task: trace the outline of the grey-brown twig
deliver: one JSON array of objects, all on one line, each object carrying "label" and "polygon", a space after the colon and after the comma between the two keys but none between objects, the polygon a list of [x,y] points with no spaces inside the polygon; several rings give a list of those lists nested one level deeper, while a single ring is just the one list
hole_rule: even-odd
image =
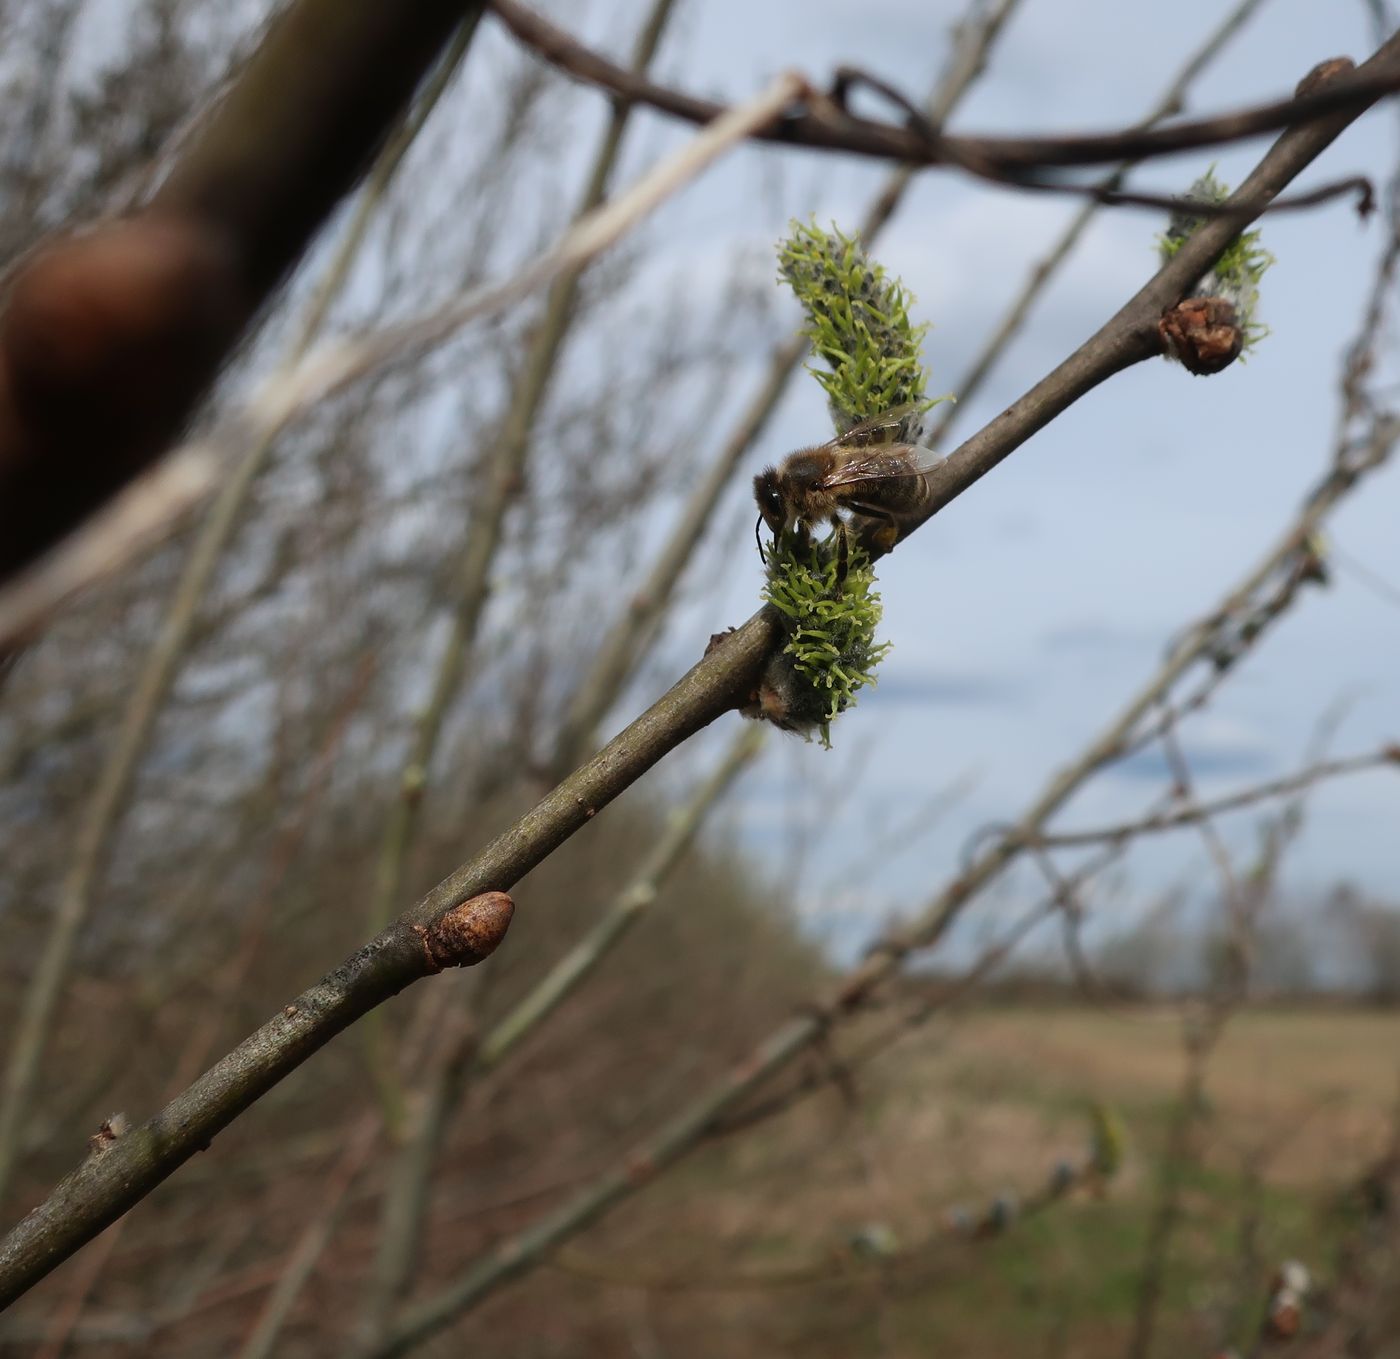
[{"label": "grey-brown twig", "polygon": [[[898,160],[919,165],[952,164],[999,176],[1049,168],[1135,160],[1242,139],[1342,113],[1351,118],[1384,95],[1400,87],[1400,70],[1384,63],[1325,88],[1301,88],[1295,96],[1242,111],[1156,129],[1133,128],[1101,134],[1067,137],[985,137],[945,135],[933,128],[929,134],[907,124],[883,123],[853,116],[833,100],[813,101],[805,108],[795,109],[775,127],[756,134],[760,139]],[[639,78],[585,46],[517,0],[492,0],[491,8],[520,41],[570,75],[627,101],[644,103],[679,119],[704,124],[725,113],[725,106]]]},{"label": "grey-brown twig", "polygon": [[[939,448],[945,435],[983,383],[997,358],[1019,331],[1031,307],[1078,242],[1102,204],[1091,200],[1081,207],[1052,246],[1031,269],[1022,288],[995,329],[988,336],[956,386],[958,401],[945,403],[937,412],[937,419],[924,435],[930,447]],[[1180,111],[1187,89],[1264,0],[1241,0],[1179,70],[1140,125],[1148,128]],[[1122,184],[1134,162],[1124,162],[1099,182],[1104,189],[1115,189]]]},{"label": "grey-brown twig", "polygon": [[1037,847],[1054,848],[1079,847],[1108,842],[1121,842],[1140,836],[1191,826],[1218,815],[1244,809],[1258,803],[1305,790],[1323,781],[1400,763],[1400,747],[1392,745],[1375,752],[1349,758],[1318,762],[1291,775],[1259,784],[1207,801],[1193,801],[1189,806],[1179,806],[1140,818],[1097,828],[1042,834],[1034,842]]}]

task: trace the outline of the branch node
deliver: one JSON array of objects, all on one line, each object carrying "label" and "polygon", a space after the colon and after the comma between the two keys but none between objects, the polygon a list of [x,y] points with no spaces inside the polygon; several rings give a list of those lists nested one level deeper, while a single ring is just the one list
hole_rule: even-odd
[{"label": "branch node", "polygon": [[124,1113],[119,1112],[113,1114],[103,1121],[99,1128],[89,1139],[90,1154],[94,1157],[102,1155],[129,1130],[129,1121]]}]

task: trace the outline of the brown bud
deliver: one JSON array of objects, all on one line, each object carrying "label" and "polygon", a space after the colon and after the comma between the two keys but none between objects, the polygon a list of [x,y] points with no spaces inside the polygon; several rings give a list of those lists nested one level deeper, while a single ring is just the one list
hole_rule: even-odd
[{"label": "brown bud", "polygon": [[181,426],[247,315],[236,254],[219,233],[202,223],[147,214],[63,237],[37,251],[14,270],[0,314],[0,575],[19,569],[152,461]]},{"label": "brown bud", "polygon": [[1271,1299],[1265,1327],[1266,1334],[1272,1339],[1285,1340],[1294,1338],[1300,1329],[1302,1318],[1301,1298],[1291,1290],[1284,1289]]},{"label": "brown bud", "polygon": [[432,926],[412,926],[422,941],[431,972],[438,972],[447,967],[475,965],[491,955],[505,937],[514,912],[514,900],[505,892],[491,891],[474,897],[451,908]]},{"label": "brown bud", "polygon": [[703,654],[707,656],[724,642],[736,629],[732,626],[720,632],[711,634]]},{"label": "brown bud", "polygon": [[64,238],[40,250],[20,270],[13,283],[0,332],[0,346],[17,405],[28,418],[71,425],[79,421],[116,420],[125,427],[167,424],[172,388],[181,396],[178,418],[222,350],[238,315],[236,277],[232,256],[221,236],[201,223],[161,217],[137,217]]},{"label": "brown bud", "polygon": [[1175,357],[1194,375],[1208,375],[1221,371],[1237,358],[1243,347],[1243,334],[1234,305],[1225,299],[1217,297],[1189,298],[1164,313],[1157,326],[1164,351]]},{"label": "brown bud", "polygon": [[125,1134],[129,1126],[129,1122],[125,1114],[119,1112],[112,1115],[102,1123],[97,1131],[89,1139],[89,1147],[93,1155],[100,1155]]},{"label": "brown bud", "polygon": [[1348,73],[1355,69],[1355,62],[1350,57],[1342,56],[1322,61],[1300,80],[1295,88],[1295,97],[1301,97],[1313,93],[1338,76]]}]

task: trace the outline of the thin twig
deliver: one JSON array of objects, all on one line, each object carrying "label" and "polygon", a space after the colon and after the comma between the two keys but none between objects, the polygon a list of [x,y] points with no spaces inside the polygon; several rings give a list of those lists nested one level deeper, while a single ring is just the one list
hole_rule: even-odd
[{"label": "thin twig", "polygon": [[[1053,245],[1030,270],[1021,290],[955,387],[959,401],[944,403],[933,426],[925,434],[926,442],[936,448],[979,390],[995,362],[1021,328],[1029,311],[1088,227],[1102,205],[1091,200],[1080,208]],[[1139,126],[1148,128],[1180,112],[1187,91],[1195,80],[1252,15],[1264,0],[1241,0],[1178,71]],[[1136,162],[1124,161],[1099,182],[1105,190],[1118,189]]]},{"label": "thin twig", "polygon": [[1035,842],[1036,847],[1062,848],[1124,841],[1139,836],[1193,825],[1203,820],[1249,807],[1259,802],[1301,791],[1323,781],[1400,762],[1400,747],[1389,746],[1377,752],[1317,763],[1292,775],[1269,781],[1205,802],[1200,802],[1109,826],[1073,831],[1042,834]]},{"label": "thin twig", "polygon": [[[929,135],[905,124],[883,123],[850,115],[834,101],[810,101],[806,110],[794,110],[775,127],[754,133],[759,139],[892,159],[920,165],[952,164],[977,167],[998,173],[1135,160],[1224,143],[1303,124],[1344,112],[1352,116],[1400,86],[1400,70],[1384,63],[1329,87],[1235,112],[1155,130],[1136,128],[1085,136],[1043,137],[992,137]],[[521,42],[570,75],[628,101],[644,103],[674,117],[704,125],[723,114],[726,107],[634,76],[515,0],[492,0],[490,8]]]},{"label": "thin twig", "polygon": [[833,1285],[841,1288],[869,1282],[875,1270],[922,1275],[946,1263],[949,1256],[1001,1237],[1017,1223],[1035,1219],[1054,1205],[1066,1201],[1076,1187],[1095,1178],[1092,1162],[1086,1160],[1075,1166],[1057,1165],[1033,1191],[1018,1199],[1015,1220],[1002,1227],[992,1225],[1005,1199],[1000,1195],[973,1222],[969,1230],[959,1226],[952,1214],[944,1215],[946,1225],[913,1244],[865,1260],[854,1252],[833,1260],[828,1253],[810,1263],[765,1271],[699,1274],[689,1268],[681,1272],[661,1272],[643,1265],[599,1260],[593,1253],[561,1251],[549,1262],[551,1267],[571,1276],[621,1287],[669,1293],[753,1291]]}]

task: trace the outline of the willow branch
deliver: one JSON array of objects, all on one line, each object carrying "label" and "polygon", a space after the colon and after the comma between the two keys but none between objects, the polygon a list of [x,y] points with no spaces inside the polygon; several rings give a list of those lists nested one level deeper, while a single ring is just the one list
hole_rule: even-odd
[{"label": "willow branch", "polygon": [[1320,762],[1289,776],[1270,781],[1209,801],[1198,801],[1189,806],[1103,827],[1041,835],[1035,842],[1038,847],[1051,848],[1079,847],[1108,842],[1120,842],[1140,836],[1190,826],[1219,815],[1244,809],[1262,802],[1308,789],[1319,782],[1400,762],[1400,748],[1388,747],[1380,751],[1350,758]]},{"label": "willow branch", "polygon": [[[1187,260],[1179,253],[1093,337],[1018,401],[982,429],[929,474],[930,495],[915,524],[925,521],[1008,455],[1007,432],[1016,431],[1017,446],[1105,378],[1158,351],[1152,329],[1161,313],[1181,300],[1204,272],[1200,261],[1212,262],[1238,233],[1240,212],[1256,218],[1271,199],[1338,136],[1349,120],[1334,115],[1285,132],[1226,203],[1238,216],[1205,221],[1190,243],[1197,248]],[[1400,33],[1358,69],[1367,73],[1400,65]]]}]

